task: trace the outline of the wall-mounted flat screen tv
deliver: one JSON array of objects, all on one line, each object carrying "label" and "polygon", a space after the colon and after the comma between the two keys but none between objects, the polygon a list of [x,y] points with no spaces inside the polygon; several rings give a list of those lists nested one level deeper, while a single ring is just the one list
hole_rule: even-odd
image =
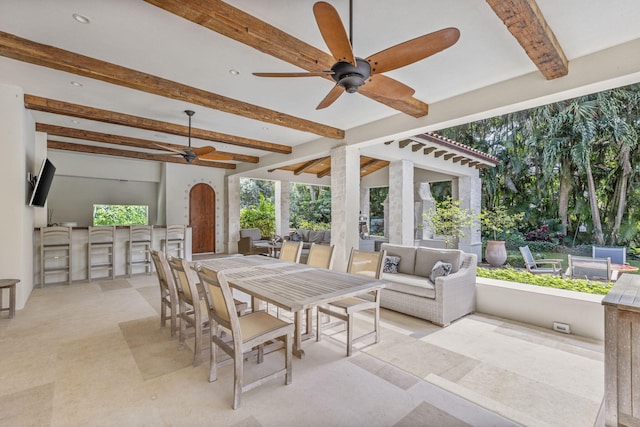
[{"label": "wall-mounted flat screen tv", "polygon": [[44,207],[46,202],[49,191],[52,183],[56,168],[48,159],[45,159],[42,164],[39,175],[37,176],[32,195],[29,204],[31,206]]}]

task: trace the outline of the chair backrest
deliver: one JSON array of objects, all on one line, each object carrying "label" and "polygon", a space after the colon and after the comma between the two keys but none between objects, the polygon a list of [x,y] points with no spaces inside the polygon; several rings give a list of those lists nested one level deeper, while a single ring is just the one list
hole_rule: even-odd
[{"label": "chair backrest", "polygon": [[204,268],[200,264],[196,264],[195,268],[206,295],[206,301],[208,309],[209,318],[217,324],[230,331],[235,343],[242,343],[241,330],[233,296],[225,276],[223,272],[216,272],[212,270]]},{"label": "chair backrest", "polygon": [[378,279],[381,277],[384,261],[386,254],[385,250],[378,252],[365,251],[352,248],[348,264],[347,271],[349,273],[362,275]]},{"label": "chair backrest", "polygon": [[610,258],[611,262],[617,264],[626,264],[626,247],[602,247],[592,246],[592,258]]},{"label": "chair backrest", "polygon": [[184,240],[185,236],[185,226],[183,225],[167,225],[165,230],[165,234],[166,240]]},{"label": "chair backrest", "polygon": [[240,237],[240,238],[249,237],[251,241],[254,241],[261,240],[261,232],[259,228],[250,228],[246,229],[242,229],[239,231]]},{"label": "chair backrest", "polygon": [[569,269],[572,277],[581,278],[591,278],[611,280],[611,262],[610,258],[596,258],[575,256],[569,255],[568,258]]},{"label": "chair backrest", "polygon": [[115,226],[88,226],[89,243],[111,243],[114,241],[115,233]]},{"label": "chair backrest", "polygon": [[151,256],[155,266],[159,284],[164,294],[165,290],[169,294],[172,301],[177,303],[178,291],[174,279],[165,255],[163,252],[152,250],[151,252]]},{"label": "chair backrest", "polygon": [[187,303],[191,304],[195,308],[199,300],[199,296],[197,288],[197,280],[195,276],[196,273],[191,270],[188,264],[184,259],[167,256],[167,260],[169,265],[177,288],[179,293]]},{"label": "chair backrest", "polygon": [[40,229],[41,237],[41,245],[54,244],[70,244],[72,237],[72,227],[55,226],[50,227],[43,227]]},{"label": "chair backrest", "polygon": [[303,245],[303,242],[298,242],[284,241],[281,248],[280,252],[279,259],[286,261],[298,263],[300,259],[301,254]]},{"label": "chair backrest", "polygon": [[534,268],[536,265],[533,257],[528,245],[523,247],[519,247],[519,249],[521,253],[525,263],[525,265],[527,269]]},{"label": "chair backrest", "polygon": [[152,226],[144,225],[136,225],[134,226],[130,226],[130,242],[151,242],[152,238]]},{"label": "chair backrest", "polygon": [[333,263],[334,245],[321,245],[313,243],[310,248],[307,260],[307,265],[317,267],[330,269]]}]

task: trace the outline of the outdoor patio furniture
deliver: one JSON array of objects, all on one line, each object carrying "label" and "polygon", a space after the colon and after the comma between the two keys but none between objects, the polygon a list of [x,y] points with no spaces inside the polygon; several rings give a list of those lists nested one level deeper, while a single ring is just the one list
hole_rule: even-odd
[{"label": "outdoor patio furniture", "polygon": [[592,246],[592,258],[610,258],[611,262],[617,264],[626,264],[626,247],[602,247]]},{"label": "outdoor patio furniture", "polygon": [[[333,327],[333,323],[322,325],[321,314],[339,319],[339,321],[346,323],[347,333],[346,343],[347,347],[347,357],[351,356],[354,343],[362,341],[371,337],[375,337],[375,343],[380,342],[380,288],[366,294],[353,296],[335,301],[325,305],[319,305],[317,313],[316,340],[321,341],[322,329]],[[363,251],[352,248],[348,264],[347,272],[353,274],[380,279],[386,255],[386,251],[376,252]],[[353,337],[354,314],[366,310],[374,310],[373,330],[356,338]]]},{"label": "outdoor patio furniture", "polygon": [[[527,271],[533,274],[549,274],[562,276],[562,259],[534,259],[534,258],[528,246],[518,247],[524,259],[524,261]],[[542,267],[547,264],[550,267]]]},{"label": "outdoor patio furniture", "polygon": [[[209,320],[212,326],[211,331],[210,365],[209,382],[217,381],[217,370],[216,345],[233,359],[234,367],[234,391],[233,410],[240,407],[242,393],[250,390],[272,379],[284,376],[286,385],[292,383],[292,345],[294,328],[293,324],[281,320],[263,311],[254,312],[241,317],[237,315],[231,290],[223,272],[217,272],[207,269],[203,269],[201,265],[195,265],[206,296],[207,309]],[[244,383],[244,354],[259,346],[261,353],[263,345],[274,340],[282,340],[285,345],[285,357],[284,366],[250,383]],[[260,352],[258,362],[263,358]],[[231,340],[227,339],[230,334]]]},{"label": "outdoor patio furniture", "polygon": [[313,243],[311,246],[306,264],[311,266],[323,268],[331,268],[333,263],[334,253],[334,245],[322,245]]},{"label": "outdoor patio furniture", "polygon": [[[477,255],[454,249],[441,249],[400,245],[383,243],[380,250],[386,250],[388,258],[395,257],[399,258],[396,273],[383,271],[382,279],[388,283],[381,295],[381,307],[396,311],[427,320],[440,326],[446,326],[456,320],[476,310],[476,277]],[[448,275],[440,275],[432,274],[438,261],[452,265]]]},{"label": "outdoor patio furniture", "polygon": [[576,256],[568,255],[568,262],[569,266],[567,270],[567,274],[570,278],[595,279],[611,281],[615,281],[618,275],[618,271],[612,267],[612,264],[610,258],[597,258]]},{"label": "outdoor patio furniture", "polygon": [[178,291],[166,257],[163,252],[151,250],[151,258],[155,266],[159,284],[161,297],[160,313],[161,327],[166,326],[166,319],[170,317],[170,323],[171,327],[170,334],[171,338],[174,338],[177,330],[177,322],[179,315],[179,302]]},{"label": "outdoor patio furniture", "polygon": [[246,229],[241,229],[239,233],[241,238],[238,242],[238,252],[245,255],[250,255],[268,253],[270,249],[266,246],[270,243],[270,241],[262,238],[260,229],[256,228],[250,228]]},{"label": "outdoor patio furniture", "polygon": [[302,242],[283,241],[280,251],[279,259],[284,261],[295,262],[295,263],[299,262],[302,250]]}]

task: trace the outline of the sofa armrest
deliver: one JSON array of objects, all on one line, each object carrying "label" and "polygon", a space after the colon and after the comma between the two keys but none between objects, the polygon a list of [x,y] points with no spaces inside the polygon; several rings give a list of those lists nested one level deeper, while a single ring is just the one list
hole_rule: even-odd
[{"label": "sofa armrest", "polygon": [[475,311],[476,301],[476,280],[477,256],[474,254],[465,253],[463,257],[463,262],[458,272],[449,275],[436,278],[435,285],[435,298],[438,303],[442,304],[442,324],[446,325],[455,320],[467,314]]},{"label": "sofa armrest", "polygon": [[238,253],[242,254],[247,255],[251,254],[252,245],[252,241],[251,237],[247,236],[248,237],[242,237],[238,242]]}]

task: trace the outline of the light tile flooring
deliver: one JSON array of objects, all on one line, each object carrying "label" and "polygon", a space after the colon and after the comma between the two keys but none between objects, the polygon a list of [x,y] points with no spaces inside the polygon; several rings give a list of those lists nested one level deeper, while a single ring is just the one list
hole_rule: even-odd
[{"label": "light tile flooring", "polygon": [[[34,290],[25,308],[19,311],[14,319],[0,318],[0,426],[152,425],[281,426],[392,426],[508,426],[513,425],[550,426],[592,426],[596,421],[603,395],[603,344],[478,314],[468,316],[443,329],[424,321],[387,310],[382,311],[382,341],[376,345],[362,346],[351,358],[345,358],[344,333],[336,331],[319,342],[305,341],[306,359],[293,359],[293,383],[287,387],[277,379],[243,395],[241,409],[231,410],[233,373],[230,365],[220,368],[218,382],[208,383],[208,362],[193,368],[191,346],[180,351],[175,340],[170,340],[168,328],[159,328],[159,295],[155,276],[141,275],[128,279],[48,286]],[[281,351],[265,356],[265,365],[247,364],[248,377],[275,363],[282,363]],[[357,329],[370,325],[370,316],[358,317]]]}]

